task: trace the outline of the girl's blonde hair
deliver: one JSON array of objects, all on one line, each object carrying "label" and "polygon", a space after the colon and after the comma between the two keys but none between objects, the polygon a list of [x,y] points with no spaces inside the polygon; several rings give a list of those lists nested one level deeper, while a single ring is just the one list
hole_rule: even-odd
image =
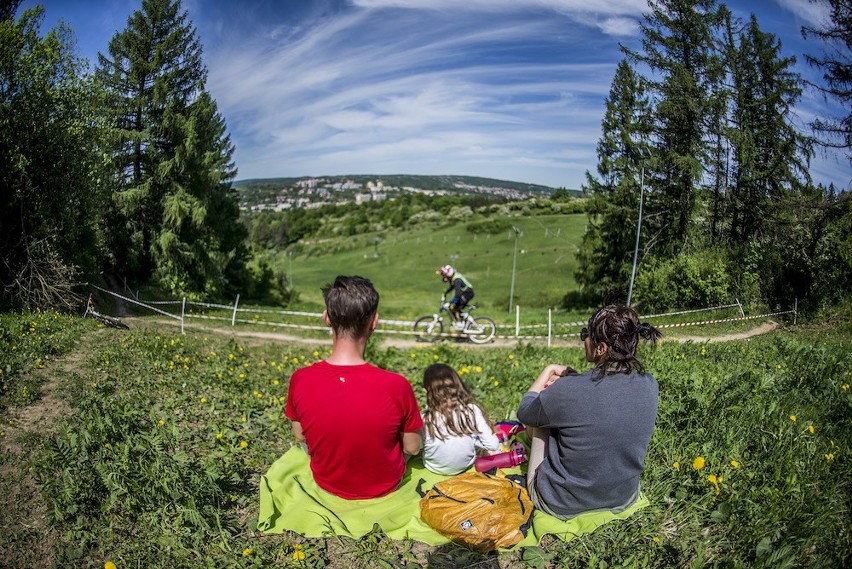
[{"label": "girl's blonde hair", "polygon": [[[471,394],[456,372],[451,366],[444,364],[431,364],[424,372],[423,386],[426,392],[427,408],[423,414],[424,423],[428,436],[441,440],[451,435],[462,436],[478,433],[474,413],[470,405],[476,405]],[[446,426],[446,432],[439,432],[437,426],[442,423]]]}]

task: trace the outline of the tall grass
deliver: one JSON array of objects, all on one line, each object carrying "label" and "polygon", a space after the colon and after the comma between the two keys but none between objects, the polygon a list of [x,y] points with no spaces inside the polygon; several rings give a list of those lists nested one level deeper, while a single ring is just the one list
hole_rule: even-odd
[{"label": "tall grass", "polygon": [[[245,344],[218,337],[145,332],[100,334],[97,344],[84,336],[85,364],[65,381],[74,411],[52,434],[28,439],[32,453],[21,463],[0,459],[0,469],[36,472],[47,518],[60,536],[50,544],[55,565],[85,567],[112,561],[119,567],[364,567],[454,567],[475,566],[526,567],[843,567],[852,561],[848,451],[852,421],[852,353],[847,326],[839,332],[803,327],[756,340],[725,343],[667,343],[642,349],[641,358],[660,383],[660,412],[642,483],[652,505],[624,522],[614,522],[567,543],[547,536],[538,547],[490,556],[455,547],[431,548],[390,540],[378,530],[358,541],[347,538],[305,539],[293,533],[264,537],[255,532],[259,476],[294,442],[283,412],[289,376],[297,368],[327,356],[327,348]],[[420,381],[424,367],[439,360],[455,367],[494,420],[511,417],[528,385],[545,364],[558,362],[584,368],[580,348],[555,350],[523,344],[510,348],[470,348],[446,343],[402,350],[372,342],[367,356],[377,364],[406,374],[423,403]],[[0,535],[0,545],[11,567],[26,557],[23,529]],[[5,316],[4,325],[20,328],[32,315]],[[4,423],[20,409],[18,401],[7,400]],[[5,527],[26,527],[33,521],[21,519]],[[64,336],[67,329],[54,328],[48,336]],[[25,370],[8,385],[14,392]],[[0,367],[10,364],[10,355],[2,353]],[[73,344],[55,342],[67,351]]]}]

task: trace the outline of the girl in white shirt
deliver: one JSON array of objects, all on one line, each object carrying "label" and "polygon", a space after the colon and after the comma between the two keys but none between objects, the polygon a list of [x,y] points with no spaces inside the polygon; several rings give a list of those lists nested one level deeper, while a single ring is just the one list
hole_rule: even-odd
[{"label": "girl in white shirt", "polygon": [[481,407],[475,403],[469,391],[453,368],[445,364],[432,364],[425,370],[423,383],[426,393],[427,407],[423,414],[425,436],[423,453],[424,465],[428,470],[439,474],[454,475],[466,470],[472,465],[478,453],[491,455],[501,451],[500,443],[490,423]]}]

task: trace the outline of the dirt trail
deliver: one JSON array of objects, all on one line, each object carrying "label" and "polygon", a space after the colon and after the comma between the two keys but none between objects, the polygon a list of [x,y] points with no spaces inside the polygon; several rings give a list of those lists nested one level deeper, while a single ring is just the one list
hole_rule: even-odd
[{"label": "dirt trail", "polygon": [[[25,548],[16,548],[14,552],[16,566],[47,567],[52,565],[51,546],[57,541],[56,532],[50,529],[46,521],[47,511],[35,483],[35,476],[31,462],[32,449],[29,445],[32,440],[28,435],[33,434],[42,437],[51,433],[61,418],[69,415],[72,411],[61,385],[64,378],[80,371],[88,352],[86,346],[97,340],[90,335],[79,339],[72,351],[56,360],[46,359],[44,368],[34,370],[33,374],[44,381],[39,388],[42,397],[29,406],[9,409],[5,416],[6,421],[2,428],[5,432],[0,441],[0,450],[3,454],[0,467],[0,511],[13,514],[0,517],[0,533],[28,543]],[[4,559],[9,559],[0,546],[0,567],[4,566]]]},{"label": "dirt trail", "polygon": [[[331,346],[331,338],[307,338],[283,333],[248,330],[237,328],[215,328],[192,323],[184,325],[185,330],[243,338],[258,344],[271,341],[281,343],[291,343],[315,346]],[[723,342],[741,340],[765,334],[776,330],[780,325],[774,321],[767,321],[749,330],[729,334],[697,336],[668,336],[664,334],[663,341],[684,343]],[[384,347],[408,348],[421,347],[429,344],[413,339],[396,337],[378,332],[376,335]],[[469,342],[461,342],[466,348],[489,347],[512,347],[525,340],[502,338],[497,337],[492,343],[480,345]],[[180,322],[173,320],[139,321],[135,324],[141,327],[149,326],[156,328],[163,326],[180,328]],[[575,347],[581,345],[578,338],[565,339],[557,338],[550,343],[554,347]],[[534,343],[545,344],[547,340],[535,339]],[[125,319],[129,324],[133,319]],[[449,343],[453,339],[442,340]]]}]

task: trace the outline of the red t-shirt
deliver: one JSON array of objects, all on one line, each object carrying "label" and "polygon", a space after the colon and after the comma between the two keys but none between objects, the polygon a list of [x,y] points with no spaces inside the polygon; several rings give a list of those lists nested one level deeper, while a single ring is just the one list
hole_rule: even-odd
[{"label": "red t-shirt", "polygon": [[286,418],[300,423],[311,455],[310,465],[316,482],[322,488],[345,499],[363,499],[381,496],[394,491],[400,483],[406,467],[401,442],[402,432],[415,432],[422,428],[423,422],[411,385],[406,378],[371,365],[339,366],[323,361],[295,371],[290,380],[286,408]]}]

